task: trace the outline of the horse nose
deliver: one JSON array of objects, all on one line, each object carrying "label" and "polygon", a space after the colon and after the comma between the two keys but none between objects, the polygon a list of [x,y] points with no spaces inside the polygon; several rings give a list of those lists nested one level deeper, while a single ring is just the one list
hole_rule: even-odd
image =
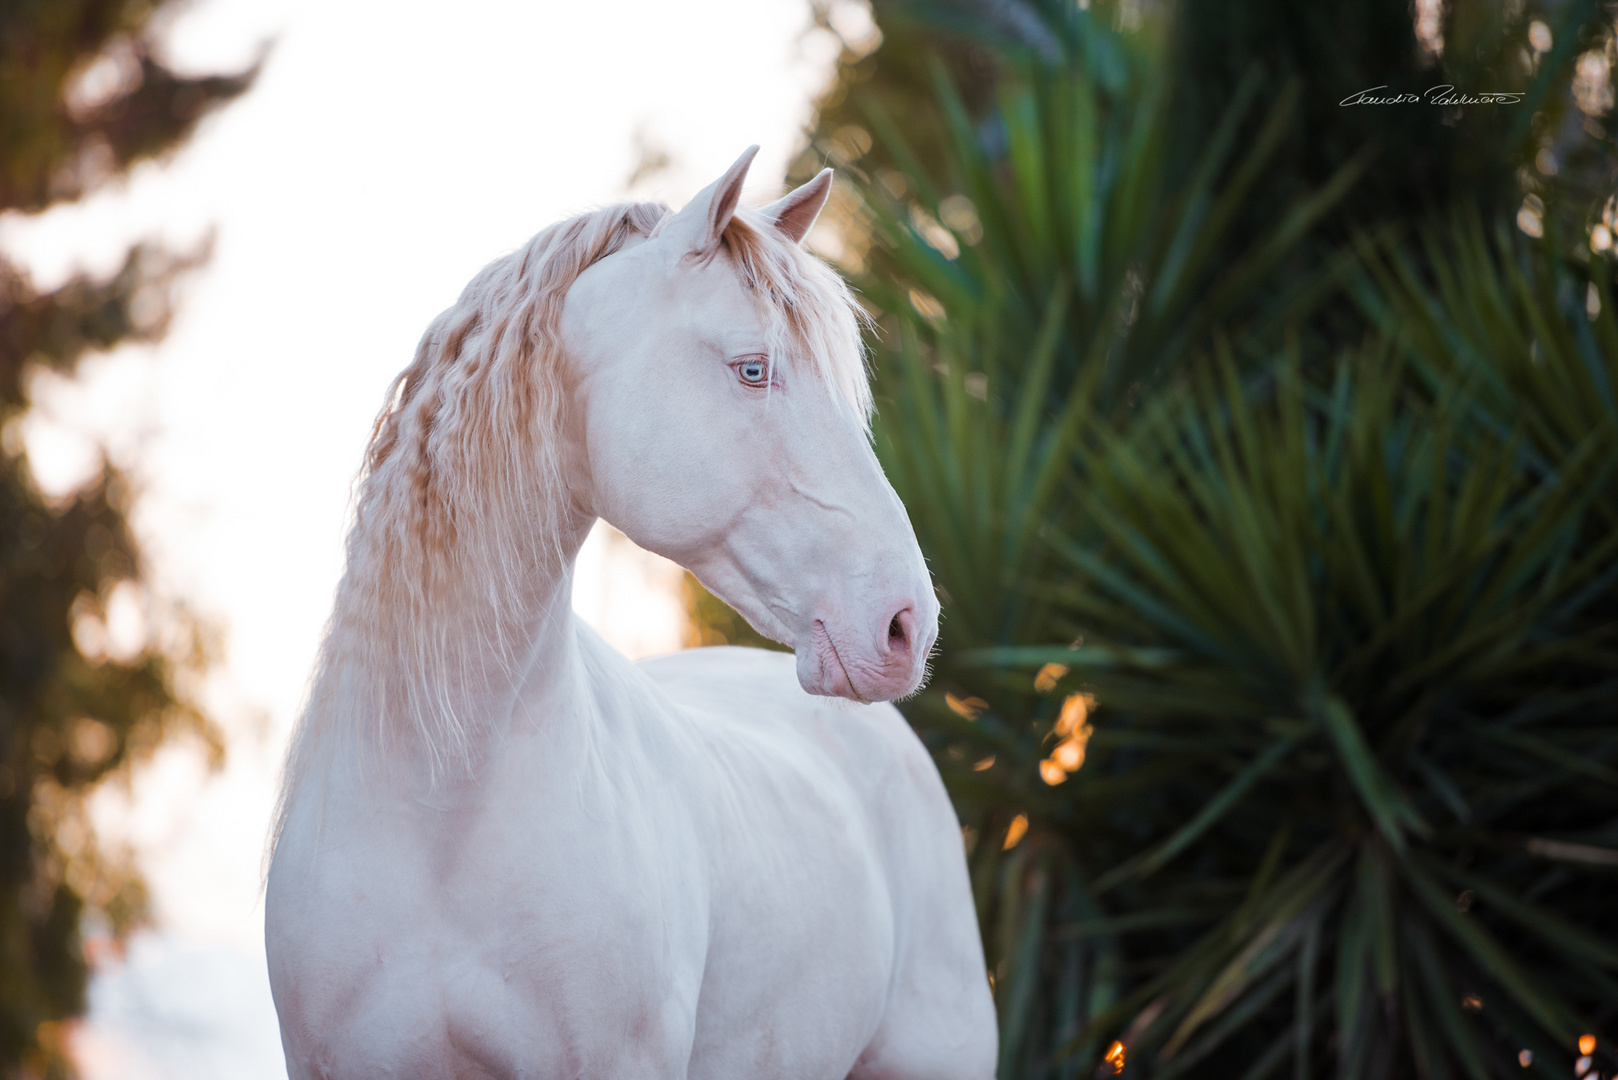
[{"label": "horse nose", "polygon": [[926,663],[937,629],[937,613],[926,594],[890,596],[887,603],[855,621],[815,618],[809,647],[798,649],[801,683],[810,692],[846,697],[863,702],[896,700],[914,692],[926,675]]}]

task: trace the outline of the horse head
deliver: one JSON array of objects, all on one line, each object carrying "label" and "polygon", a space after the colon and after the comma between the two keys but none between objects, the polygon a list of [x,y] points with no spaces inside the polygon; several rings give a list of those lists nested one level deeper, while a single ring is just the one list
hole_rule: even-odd
[{"label": "horse head", "polygon": [[739,196],[755,147],[678,213],[582,273],[567,292],[560,327],[571,400],[565,420],[575,457],[568,470],[574,503],[617,527],[638,544],[682,564],[766,636],[794,647],[800,684],[809,692],[868,701],[901,698],[920,687],[937,627],[938,604],[907,514],[882,472],[869,438],[870,402],[857,303],[840,277],[800,246],[832,190],[830,169],[771,205],[755,210],[739,207]]}]

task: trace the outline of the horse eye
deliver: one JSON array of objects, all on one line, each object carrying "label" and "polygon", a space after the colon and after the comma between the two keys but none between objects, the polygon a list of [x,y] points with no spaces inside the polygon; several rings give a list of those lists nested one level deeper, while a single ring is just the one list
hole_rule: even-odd
[{"label": "horse eye", "polygon": [[748,362],[739,366],[739,373],[743,381],[750,384],[763,384],[767,379],[767,370],[766,365],[760,362]]}]

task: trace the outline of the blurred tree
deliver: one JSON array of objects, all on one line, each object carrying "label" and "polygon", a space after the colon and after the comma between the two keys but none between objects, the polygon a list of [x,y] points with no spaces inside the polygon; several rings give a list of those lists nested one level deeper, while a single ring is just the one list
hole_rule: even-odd
[{"label": "blurred tree", "polygon": [[[181,618],[163,641],[153,634],[133,655],[106,653],[107,607],[118,587],[138,589],[143,564],[127,523],[130,489],[110,465],[90,485],[63,498],[48,498],[33,481],[20,433],[33,375],[45,371],[69,376],[85,354],[162,336],[167,322],[169,286],[201,256],[177,257],[142,245],[106,280],[82,275],[47,293],[35,288],[26,273],[0,255],[0,589],[0,1076],[71,1077],[63,1021],[82,1012],[88,971],[80,929],[93,916],[121,934],[141,912],[143,892],[132,867],[97,850],[85,816],[84,799],[93,786],[183,729],[201,736],[217,758],[218,738],[175,686],[178,673],[201,660],[199,635]],[[37,212],[95,191],[142,160],[159,157],[183,143],[203,117],[250,86],[257,68],[228,78],[176,75],[156,54],[151,34],[165,0],[11,0],[0,7],[0,212]]]},{"label": "blurred tree", "polygon": [[[1374,153],[1373,166],[1322,225],[1322,241],[1336,243],[1382,222],[1417,222],[1469,205],[1491,216],[1516,211],[1527,195],[1558,204],[1580,225],[1599,209],[1618,177],[1618,146],[1607,126],[1614,30],[1610,5],[1592,0],[1363,0],[1351,4],[1303,5],[1277,0],[1179,0],[1173,10],[1169,63],[1176,72],[1178,90],[1170,113],[1182,166],[1188,165],[1194,148],[1253,71],[1262,71],[1273,87],[1296,78],[1304,88],[1295,124],[1260,186],[1260,205],[1279,204],[1323,182],[1361,151]],[[1502,91],[1520,95],[1515,104],[1434,105],[1434,90],[1447,86],[1463,96]],[[1346,104],[1364,90],[1381,97],[1415,94],[1422,100],[1398,105]],[[1245,223],[1248,232],[1262,225],[1262,213]]]},{"label": "blurred tree", "polygon": [[[868,9],[856,0],[812,0],[821,29],[842,39],[835,80],[819,101],[807,148],[794,163],[788,179],[800,183],[828,162],[852,177],[878,180],[894,198],[907,198],[911,172],[941,175],[950,143],[933,100],[939,78],[947,79],[988,149],[1001,141],[992,104],[1008,78],[1019,81],[1030,65],[1089,68],[1104,83],[1119,65],[1106,36],[1074,32],[1086,19],[1125,34],[1136,51],[1154,54],[1149,77],[1164,82],[1159,123],[1166,125],[1164,176],[1185,176],[1193,169],[1234,106],[1243,114],[1236,141],[1251,144],[1273,116],[1250,102],[1293,97],[1293,105],[1248,199],[1227,230],[1213,256],[1231,260],[1270,227],[1273,208],[1290,206],[1361,162],[1358,179],[1289,260],[1295,274],[1307,274],[1358,230],[1415,222],[1462,207],[1525,214],[1526,228],[1560,230],[1569,245],[1604,216],[1609,234],[1618,234],[1618,203],[1607,203],[1618,180],[1618,145],[1609,126],[1618,43],[1609,4],[1591,0],[1368,0],[1326,6],[1271,0],[871,0],[872,30],[848,12]],[[824,235],[829,253],[856,274],[884,263],[880,249],[873,251],[859,200],[845,185],[834,198]],[[1428,92],[1446,85],[1461,93],[1510,92],[1521,96],[1515,104],[1440,107],[1425,103]],[[885,140],[872,138],[872,113],[884,114],[905,137],[909,163],[895,161]],[[1378,87],[1424,97],[1422,103],[1344,106],[1354,93]],[[1363,325],[1349,309],[1313,328],[1344,342],[1355,340]]]}]

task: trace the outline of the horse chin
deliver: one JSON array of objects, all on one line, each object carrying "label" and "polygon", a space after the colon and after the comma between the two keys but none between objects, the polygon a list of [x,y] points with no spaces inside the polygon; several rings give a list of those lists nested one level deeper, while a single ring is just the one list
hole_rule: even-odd
[{"label": "horse chin", "polygon": [[799,637],[794,646],[797,674],[801,687],[810,694],[831,697],[840,697],[852,700],[868,700],[857,693],[823,622],[815,619],[808,635]]}]

